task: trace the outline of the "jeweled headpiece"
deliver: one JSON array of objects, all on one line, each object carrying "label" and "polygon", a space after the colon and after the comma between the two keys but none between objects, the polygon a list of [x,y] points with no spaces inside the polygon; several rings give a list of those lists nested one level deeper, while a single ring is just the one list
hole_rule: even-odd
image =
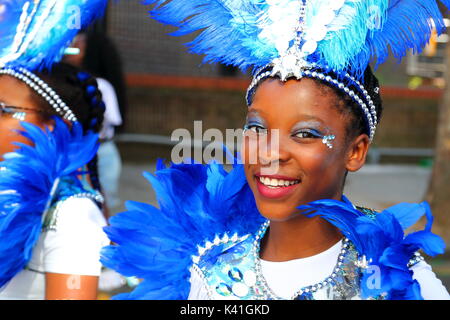
[{"label": "jeweled headpiece", "polygon": [[[204,62],[217,62],[238,67],[242,69],[253,68],[254,79],[247,92],[247,104],[250,105],[256,87],[264,78],[277,77],[283,81],[292,78],[298,79],[305,77],[321,80],[345,92],[360,106],[365,116],[370,139],[373,139],[378,122],[376,106],[373,101],[378,99],[379,87],[369,92],[364,85],[364,74],[370,62],[374,61],[377,66],[386,60],[390,50],[395,58],[401,59],[411,48],[417,54],[428,42],[434,29],[440,34],[445,27],[443,18],[436,0],[197,0],[146,0],[144,4],[155,4],[150,16],[163,23],[173,25],[180,29],[174,35],[182,35],[200,30],[201,32],[188,46],[191,52],[205,55]],[[445,6],[450,7],[450,0],[440,0]]]},{"label": "jeweled headpiece", "polygon": [[61,59],[65,50],[79,31],[89,25],[92,20],[103,14],[108,0],[0,0],[0,73],[12,76],[24,82],[39,95],[44,98],[57,113],[65,119],[72,121],[77,121],[76,116],[52,88],[36,75],[32,71],[50,67],[54,63]]}]

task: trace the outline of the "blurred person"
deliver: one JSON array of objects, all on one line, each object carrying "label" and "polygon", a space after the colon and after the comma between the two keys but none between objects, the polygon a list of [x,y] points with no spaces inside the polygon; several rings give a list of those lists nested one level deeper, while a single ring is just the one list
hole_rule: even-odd
[{"label": "blurred person", "polygon": [[[98,160],[98,171],[103,193],[106,199],[106,204],[104,208],[107,216],[113,215],[115,210],[121,205],[119,194],[119,185],[122,166],[121,157],[114,138],[116,128],[123,124],[121,112],[125,110],[126,99],[125,86],[123,80],[120,57],[113,43],[106,35],[91,32],[81,31],[75,38],[71,45],[72,48],[79,50],[78,54],[65,55],[64,60],[65,62],[86,70],[96,76],[99,89],[102,93],[103,101],[106,108],[100,136],[100,146],[97,154]],[[101,273],[99,281],[99,289],[104,292],[110,292],[126,285],[131,281],[110,269],[104,268]]]},{"label": "blurred person", "polygon": [[85,27],[104,11],[107,1],[101,0],[90,1],[50,2],[0,1],[0,101],[0,238],[0,299],[97,299],[98,277],[100,273],[99,249],[109,242],[102,230],[106,223],[101,209],[103,201],[97,176],[96,159],[98,136],[105,108],[95,79],[75,67],[63,64],[56,64],[70,39],[74,37],[77,30],[66,26],[69,11],[68,6],[77,5],[82,11],[80,27]]},{"label": "blurred person", "polygon": [[[114,299],[277,300],[333,300],[386,299],[391,300],[450,299],[448,292],[421,255],[419,249],[431,256],[444,253],[445,243],[431,231],[433,219],[428,203],[401,203],[380,212],[353,204],[343,193],[347,173],[357,171],[363,166],[383,110],[379,84],[369,65],[371,59],[385,60],[390,50],[397,57],[403,57],[410,48],[419,51],[428,41],[434,26],[441,32],[445,26],[437,1],[263,1],[201,1],[193,6],[190,0],[163,1],[146,1],[152,5],[151,18],[178,27],[177,36],[202,30],[200,35],[189,43],[190,51],[205,55],[205,61],[253,69],[254,76],[246,95],[248,110],[243,130],[242,159],[233,159],[233,168],[229,172],[220,164],[179,163],[167,167],[160,161],[154,174],[144,174],[155,189],[159,206],[134,202],[127,204],[127,211],[112,217],[106,231],[115,244],[102,250],[102,260],[105,265],[127,276],[135,275],[144,279],[133,292],[117,295]],[[428,220],[424,229],[406,234],[406,230],[424,216]]]},{"label": "blurred person", "polygon": [[[99,89],[102,93],[103,98],[106,108],[102,129],[100,133],[101,144],[98,153],[98,164],[100,181],[106,198],[106,203],[109,211],[120,206],[121,202],[119,196],[119,183],[122,166],[120,154],[114,141],[115,127],[121,126],[123,122],[121,114],[121,110],[120,106],[125,104],[124,87],[121,78],[120,59],[113,49],[113,45],[106,36],[82,32],[77,35],[72,44],[72,48],[78,49],[79,53],[75,55],[66,55],[63,61],[84,69],[92,74],[96,75]],[[115,87],[120,89],[120,104],[116,92]],[[106,79],[111,79],[116,85],[114,86]],[[109,50],[101,50],[106,47]]]}]

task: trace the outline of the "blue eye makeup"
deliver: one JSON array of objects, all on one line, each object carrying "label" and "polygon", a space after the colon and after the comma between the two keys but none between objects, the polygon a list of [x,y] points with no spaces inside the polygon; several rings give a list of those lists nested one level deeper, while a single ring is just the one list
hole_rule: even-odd
[{"label": "blue eye makeup", "polygon": [[[319,140],[329,148],[333,148],[332,142],[336,136],[329,134],[330,130],[324,126],[321,122],[312,120],[314,121],[302,121],[296,124],[291,131],[291,137],[297,139],[298,142],[313,142],[313,139]],[[263,120],[258,117],[247,117],[247,122],[244,127],[244,132],[251,132],[258,135],[264,135],[268,133],[268,129]]]},{"label": "blue eye makeup", "polygon": [[292,135],[293,137],[302,138],[311,138],[322,139],[325,134],[323,133],[324,129],[322,124],[316,121],[303,121],[298,123],[297,123],[292,130]]},{"label": "blue eye makeup", "polygon": [[257,134],[267,134],[268,130],[264,122],[262,119],[255,117],[251,117],[247,119],[247,122],[244,127],[244,132],[249,131],[251,131]]},{"label": "blue eye makeup", "polygon": [[251,131],[258,134],[266,134],[268,130],[268,129],[263,126],[259,124],[255,124],[249,123],[244,126],[244,132],[247,131]]},{"label": "blue eye makeup", "polygon": [[322,143],[326,145],[329,149],[333,148],[332,142],[336,137],[333,135],[322,133],[325,132],[329,133],[330,129],[325,129],[321,123],[314,121],[304,121],[306,122],[301,122],[297,124],[293,130],[292,136],[299,139],[321,139]]},{"label": "blue eye makeup", "polygon": [[296,131],[294,134],[295,137],[302,138],[323,138],[323,134],[320,132],[314,129],[303,129]]}]

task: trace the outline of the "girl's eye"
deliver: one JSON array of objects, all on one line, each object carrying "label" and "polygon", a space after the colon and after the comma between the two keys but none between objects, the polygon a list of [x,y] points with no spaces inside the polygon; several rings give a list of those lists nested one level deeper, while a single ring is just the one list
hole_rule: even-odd
[{"label": "girl's eye", "polygon": [[9,115],[13,114],[17,112],[18,111],[8,107],[1,107],[0,110],[0,114],[3,115]]},{"label": "girl's eye", "polygon": [[308,130],[305,130],[297,132],[294,136],[300,138],[322,138],[322,135],[320,133],[313,131]]},{"label": "girl's eye", "polygon": [[247,125],[244,127],[244,131],[250,131],[257,134],[266,134],[268,130],[265,128],[259,125]]}]

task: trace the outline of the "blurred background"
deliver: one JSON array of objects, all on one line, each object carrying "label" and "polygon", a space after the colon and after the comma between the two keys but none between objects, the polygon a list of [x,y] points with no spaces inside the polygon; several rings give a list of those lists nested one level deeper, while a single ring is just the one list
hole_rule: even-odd
[{"label": "blurred background", "polygon": [[[116,92],[123,123],[117,127],[113,138],[121,159],[121,171],[116,201],[111,201],[110,216],[124,209],[123,200],[143,201],[156,204],[151,188],[142,176],[143,171],[154,171],[156,158],[170,159],[170,152],[175,143],[170,140],[171,133],[177,128],[185,128],[192,132],[195,120],[203,120],[203,131],[209,128],[228,129],[243,128],[246,112],[244,94],[250,82],[249,75],[232,68],[202,64],[202,58],[189,53],[185,45],[195,36],[172,37],[167,35],[176,29],[159,24],[148,17],[148,13],[139,2],[122,1],[111,5],[104,19],[89,31],[88,51],[91,55],[91,67],[112,84]],[[448,34],[438,36],[434,35],[428,47],[419,55],[408,55],[400,64],[392,58],[375,72],[382,86],[381,92],[384,103],[384,113],[370,152],[367,165],[360,171],[349,176],[346,187],[346,195],[356,204],[380,210],[399,202],[418,202],[426,200],[430,202],[435,216],[434,232],[440,234],[450,245],[450,94],[446,88],[447,78]],[[431,260],[432,265],[439,278],[450,288],[450,254]]]}]

